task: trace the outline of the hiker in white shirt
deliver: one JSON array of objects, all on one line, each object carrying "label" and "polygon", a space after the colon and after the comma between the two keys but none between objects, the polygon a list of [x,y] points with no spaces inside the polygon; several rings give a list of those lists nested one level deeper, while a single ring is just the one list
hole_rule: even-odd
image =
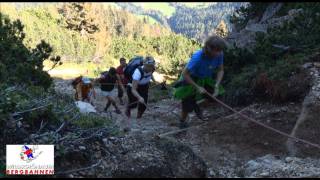
[{"label": "hiker in white shirt", "polygon": [[[153,75],[152,75],[155,69],[155,61],[153,57],[146,57],[143,62],[143,66],[138,66],[140,67],[136,68],[132,76],[132,82],[129,82],[127,88],[127,92],[129,101],[126,109],[125,113],[128,118],[130,118],[131,113],[131,109],[138,107],[137,119],[141,118],[143,114],[146,109],[146,105],[148,100],[148,93],[150,81],[151,79],[155,82]],[[131,130],[128,128],[126,128],[126,130]]]}]

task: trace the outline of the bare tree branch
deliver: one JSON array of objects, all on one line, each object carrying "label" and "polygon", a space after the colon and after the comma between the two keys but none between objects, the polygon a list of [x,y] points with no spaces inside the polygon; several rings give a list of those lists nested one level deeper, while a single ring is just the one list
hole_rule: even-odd
[{"label": "bare tree branch", "polygon": [[23,113],[34,111],[40,109],[41,109],[50,105],[52,104],[50,102],[49,104],[43,105],[38,107],[23,111],[19,112],[17,112],[13,113],[13,116],[16,116],[20,114],[25,114]]}]

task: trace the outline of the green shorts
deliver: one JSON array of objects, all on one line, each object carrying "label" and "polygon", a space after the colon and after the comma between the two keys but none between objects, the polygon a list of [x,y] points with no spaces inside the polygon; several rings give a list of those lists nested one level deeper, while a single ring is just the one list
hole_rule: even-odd
[{"label": "green shorts", "polygon": [[[204,96],[200,94],[196,88],[189,84],[185,84],[181,85],[180,86],[175,88],[173,94],[174,94],[174,98],[183,100],[189,97],[193,97],[194,96],[197,101],[203,99],[204,97]],[[215,81],[211,78],[204,78],[202,79],[197,79],[195,80],[196,84],[207,89],[208,87],[214,89]],[[224,94],[225,90],[224,89],[220,84],[219,86],[219,90],[218,95],[220,95]],[[181,82],[181,78],[180,76],[180,80]]]}]

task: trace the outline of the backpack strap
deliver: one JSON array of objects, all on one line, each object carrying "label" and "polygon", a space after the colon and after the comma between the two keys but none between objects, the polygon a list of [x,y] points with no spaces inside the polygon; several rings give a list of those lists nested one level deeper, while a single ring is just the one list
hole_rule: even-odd
[{"label": "backpack strap", "polygon": [[140,80],[142,80],[144,76],[144,71],[143,71],[141,66],[140,66],[136,69],[138,69],[141,75]]}]

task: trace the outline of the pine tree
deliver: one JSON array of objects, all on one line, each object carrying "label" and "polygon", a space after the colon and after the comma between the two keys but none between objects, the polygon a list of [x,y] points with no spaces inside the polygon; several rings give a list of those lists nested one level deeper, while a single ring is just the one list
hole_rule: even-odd
[{"label": "pine tree", "polygon": [[215,30],[215,34],[217,34],[219,36],[224,38],[225,37],[228,35],[228,30],[226,24],[222,19]]},{"label": "pine tree", "polygon": [[97,31],[98,29],[97,25],[95,23],[94,25],[94,20],[90,17],[88,15],[88,11],[92,10],[91,9],[91,4],[89,3],[66,3],[61,10],[65,18],[66,18],[67,28],[72,30],[79,31],[83,36],[87,33],[91,34]]}]

